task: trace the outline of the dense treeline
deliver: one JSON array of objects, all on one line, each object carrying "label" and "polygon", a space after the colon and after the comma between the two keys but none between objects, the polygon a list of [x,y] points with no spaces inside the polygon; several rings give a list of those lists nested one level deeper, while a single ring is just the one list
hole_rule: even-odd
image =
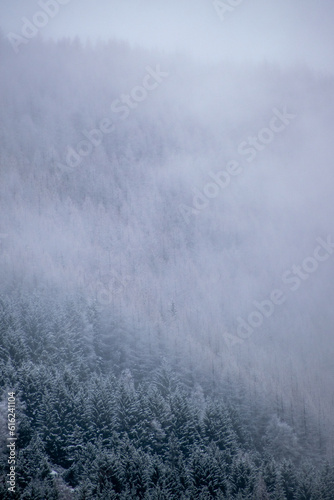
[{"label": "dense treeline", "polygon": [[[117,319],[113,334],[102,324],[96,344],[106,345],[130,335],[128,352],[109,349],[110,362],[125,369],[125,354],[128,360],[140,349],[148,364],[157,367],[149,353],[159,352],[172,357],[182,370],[182,381],[193,379],[196,369],[209,373],[202,385],[221,382],[221,374],[244,380],[247,399],[264,399],[261,405],[273,407],[281,420],[298,426],[298,434],[310,435],[309,429],[297,417],[304,412],[318,432],[308,451],[321,449],[324,457],[332,458],[334,447],[333,408],[331,378],[333,342],[331,333],[334,313],[331,296],[333,258],[327,260],[293,293],[285,289],[287,300],[246,339],[238,337],[238,325],[277,287],[283,287],[282,273],[312,254],[317,237],[328,234],[334,219],[330,203],[333,177],[330,164],[320,156],[328,150],[327,137],[332,127],[332,79],[318,76],[305,69],[285,70],[267,65],[247,68],[230,64],[198,65],[188,59],[135,48],[115,41],[85,46],[77,40],[45,41],[35,38],[16,55],[7,40],[0,39],[2,74],[0,81],[0,289],[5,295],[13,288],[59,288],[106,306]],[[237,151],[239,144],[271,122],[274,108],[285,110],[297,117],[262,150],[252,164]],[[186,221],[179,206],[202,206],[197,193],[211,192],[208,186],[219,172],[222,179],[231,159],[240,163],[240,173]],[[140,87],[151,72],[158,70],[163,73],[160,84],[143,101],[132,103],[126,114],[118,112],[121,99]],[[86,328],[74,330],[69,312],[65,331],[76,337],[83,351],[94,347],[84,342],[91,334]],[[48,337],[43,350],[58,357],[58,337],[69,343],[55,326],[53,338]],[[111,120],[115,128],[101,137],[97,131],[104,119]],[[89,135],[91,153],[74,159],[84,142]],[[34,357],[44,356],[40,339],[27,342],[37,349]],[[52,307],[46,307],[44,321],[56,323],[61,320],[48,318]],[[134,376],[139,377],[141,368],[133,364]]]},{"label": "dense treeline", "polygon": [[[1,498],[36,499],[70,498],[83,499],[114,499],[235,498],[288,500],[299,499],[333,499],[334,469],[328,465],[317,465],[304,451],[304,459],[299,454],[296,436],[288,424],[271,418],[269,409],[259,408],[258,415],[252,413],[246,397],[238,402],[235,395],[238,388],[225,387],[204,389],[196,383],[184,383],[182,374],[173,369],[171,360],[156,359],[157,353],[145,358],[140,347],[133,353],[130,334],[117,337],[111,335],[116,328],[115,322],[109,324],[112,341],[107,346],[102,331],[107,319],[95,307],[73,299],[65,303],[53,299],[53,306],[37,295],[1,302],[1,359],[2,417],[6,418],[6,393],[15,390],[18,399],[17,484],[16,494],[6,492],[5,476],[7,467],[7,449],[2,447],[1,464],[3,479],[1,485]],[[267,422],[267,433],[259,435],[260,419]],[[7,429],[4,423],[1,433],[2,443],[6,440]]]},{"label": "dense treeline", "polygon": [[[323,463],[334,456],[332,361],[333,344],[332,257],[307,276],[295,294],[285,288],[286,302],[265,317],[249,338],[238,334],[238,327],[278,287],[283,288],[282,273],[311,256],[317,238],[331,234],[333,177],[328,154],[332,147],[333,110],[330,105],[334,80],[302,68],[291,70],[265,65],[248,67],[231,64],[199,65],[183,57],[142,50],[115,41],[85,46],[77,40],[46,41],[33,39],[15,55],[7,40],[0,39],[1,70],[0,89],[0,355],[2,472],[8,471],[6,393],[15,391],[17,398],[17,499],[49,499],[169,498],[332,499],[333,469]],[[268,144],[261,144],[253,163],[244,154],[248,139],[270,125],[277,114],[296,115]],[[222,181],[232,160],[237,161],[239,174]],[[0,498],[9,497],[2,475]]]}]

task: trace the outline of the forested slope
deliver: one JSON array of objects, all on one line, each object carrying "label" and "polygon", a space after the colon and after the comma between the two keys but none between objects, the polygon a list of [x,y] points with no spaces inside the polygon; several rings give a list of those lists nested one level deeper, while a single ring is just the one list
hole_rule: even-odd
[{"label": "forested slope", "polygon": [[[105,318],[91,306],[82,303],[53,301],[53,307],[36,295],[1,304],[1,346],[1,377],[4,400],[1,407],[2,428],[1,437],[2,444],[6,443],[6,394],[16,388],[18,435],[17,442],[16,493],[8,492],[4,474],[1,485],[1,498],[35,499],[72,498],[84,499],[131,498],[199,498],[306,499],[333,499],[334,468],[322,463],[321,435],[315,439],[316,427],[306,418],[300,428],[297,421],[295,428],[278,418],[279,407],[274,418],[271,406],[259,398],[252,401],[240,380],[216,386],[209,384],[204,375],[194,371],[191,375],[164,355],[164,345],[159,352],[147,354],[148,346],[132,346],[133,336],[124,329],[120,336],[120,324],[110,322],[108,338],[104,332]],[[7,450],[4,444],[1,455],[1,469],[5,473],[7,466]]]},{"label": "forested slope", "polygon": [[[314,272],[299,280],[296,294],[288,286],[292,267],[311,257],[320,241],[330,241],[333,222],[332,203],[333,176],[327,160],[331,147],[333,78],[302,68],[291,70],[272,66],[198,65],[184,57],[146,51],[117,42],[83,46],[78,40],[50,42],[35,39],[16,55],[6,41],[0,40],[1,74],[0,84],[0,178],[1,406],[2,472],[7,473],[6,393],[16,391],[18,406],[17,498],[177,498],[332,499],[333,486],[333,451],[333,316],[332,299],[333,265],[330,250]],[[286,298],[249,335],[240,334],[240,324],[276,290],[283,290]],[[268,143],[245,153],[248,139],[280,117],[285,127]],[[2,498],[11,498],[3,481]]]}]

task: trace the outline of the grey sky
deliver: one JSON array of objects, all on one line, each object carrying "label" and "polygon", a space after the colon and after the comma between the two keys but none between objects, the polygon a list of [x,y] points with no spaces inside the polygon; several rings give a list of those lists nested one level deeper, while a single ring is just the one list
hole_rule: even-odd
[{"label": "grey sky", "polygon": [[[211,60],[227,59],[241,61],[259,61],[278,62],[285,65],[305,62],[313,68],[334,72],[333,54],[334,42],[334,4],[332,0],[244,0],[230,12],[226,12],[225,19],[221,20],[215,10],[212,0],[126,0],[69,0],[69,4],[60,6],[59,14],[40,30],[40,34],[46,37],[73,36],[78,35],[84,38],[100,39],[117,38],[148,47],[154,47],[185,52],[203,60]],[[21,34],[23,16],[31,20],[33,15],[41,8],[36,0],[18,0],[9,3],[1,0],[0,7],[0,26],[5,36],[10,32]],[[227,5],[232,0],[221,0]]]}]

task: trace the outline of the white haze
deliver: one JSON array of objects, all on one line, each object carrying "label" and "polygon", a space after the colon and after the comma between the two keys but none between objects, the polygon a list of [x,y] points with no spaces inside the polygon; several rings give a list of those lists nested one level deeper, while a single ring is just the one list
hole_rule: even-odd
[{"label": "white haze", "polygon": [[[78,36],[85,40],[107,40],[111,38],[126,40],[133,45],[140,45],[150,49],[159,48],[168,52],[173,51],[186,53],[202,61],[210,61],[229,60],[243,63],[247,61],[259,62],[268,61],[285,65],[306,64],[313,68],[323,71],[334,72],[333,60],[334,34],[333,30],[334,8],[332,0],[322,0],[318,2],[314,0],[239,0],[218,0],[218,4],[228,6],[217,10],[222,14],[220,18],[215,9],[213,0],[139,0],[62,0],[58,15],[51,19],[47,25],[39,30],[39,35],[46,38],[73,37]],[[22,18],[32,19],[35,13],[41,9],[37,0],[17,0],[13,2],[0,1],[0,26],[6,36],[10,31],[20,35],[23,24]],[[237,5],[232,8],[228,4]],[[48,0],[38,0],[43,3]]]},{"label": "white haze", "polygon": [[[286,405],[293,400],[320,414],[332,440],[334,325],[333,294],[334,254],[292,294],[281,279],[283,273],[313,254],[319,237],[334,236],[332,142],[334,119],[334,77],[317,73],[315,65],[284,68],[284,61],[289,62],[288,47],[282,47],[277,59],[281,63],[237,62],[195,62],[182,56],[129,47],[121,41],[82,48],[78,42],[63,41],[58,43],[32,40],[16,55],[7,41],[1,41],[1,153],[1,207],[0,226],[1,262],[2,288],[37,286],[40,290],[61,289],[66,294],[83,293],[90,301],[96,300],[158,346],[160,336],[168,340],[171,351],[212,372],[218,380],[231,373],[243,377],[262,394],[284,395]],[[224,170],[230,160],[237,160],[244,170],[198,214],[190,216],[188,225],[180,212],[180,203],[191,207],[194,187],[201,191],[210,180],[209,173]],[[111,102],[141,83],[149,67],[159,66],[170,75],[122,122],[110,111]],[[255,309],[253,302],[265,300],[276,288],[285,290],[287,300],[247,340],[233,344],[226,335],[236,336],[237,317],[245,318]],[[285,109],[296,116],[251,163],[238,153],[238,145],[270,123],[274,108]],[[68,145],[74,147],[84,138],[81,131],[94,129],[105,116],[115,121],[115,129],[77,168],[63,168]],[[69,30],[64,6],[63,20],[55,19],[60,34],[76,30],[95,37],[98,28],[88,30],[88,21]],[[172,8],[165,9],[171,24]],[[226,22],[218,28],[230,30]],[[329,57],[324,65],[330,70]],[[297,34],[304,30],[297,24]],[[143,39],[143,45],[154,45]],[[93,12],[86,7],[81,12]]]}]

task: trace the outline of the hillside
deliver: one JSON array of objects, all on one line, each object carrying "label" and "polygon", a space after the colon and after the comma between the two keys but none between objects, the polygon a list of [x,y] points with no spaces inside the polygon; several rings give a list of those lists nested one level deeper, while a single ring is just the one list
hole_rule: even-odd
[{"label": "hillside", "polygon": [[[283,69],[273,65],[200,64],[181,56],[134,48],[118,41],[83,45],[79,40],[45,41],[35,39],[14,57],[9,44],[1,39],[0,122],[0,180],[1,412],[5,423],[7,392],[15,391],[18,405],[18,464],[16,497],[2,484],[2,498],[184,498],[333,499],[333,361],[334,344],[332,338],[333,228],[331,146],[333,78],[304,68]],[[6,471],[7,453],[5,446],[0,465]],[[5,442],[8,430],[3,422],[0,439]]]}]

